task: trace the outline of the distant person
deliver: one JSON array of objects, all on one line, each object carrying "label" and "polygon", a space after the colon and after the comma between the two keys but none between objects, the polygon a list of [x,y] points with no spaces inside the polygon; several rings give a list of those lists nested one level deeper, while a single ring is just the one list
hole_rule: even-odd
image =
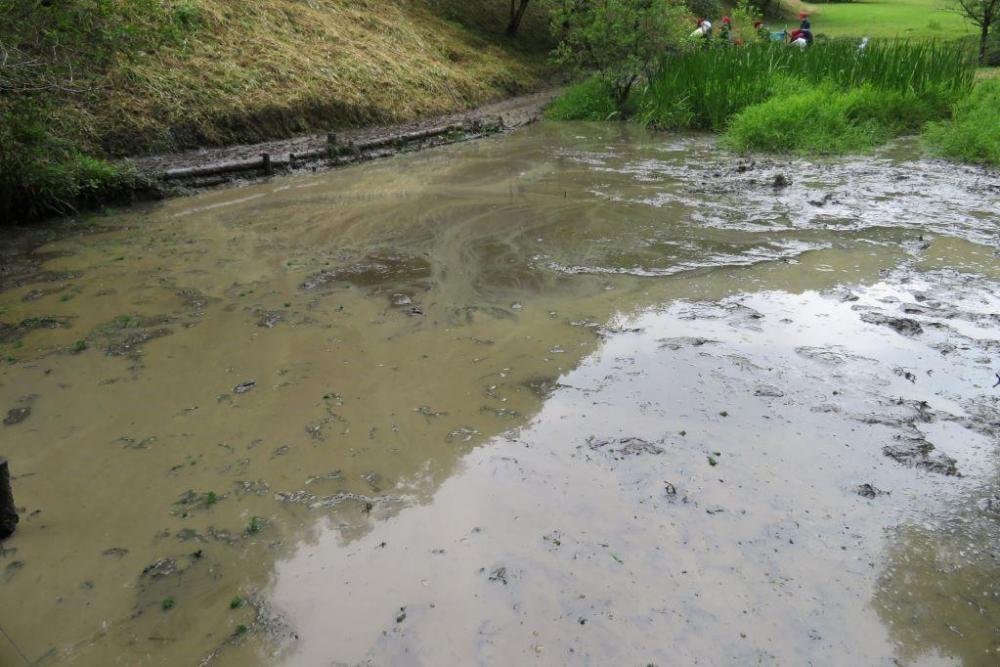
[{"label": "distant person", "polygon": [[710,21],[698,18],[697,21],[697,27],[690,37],[694,38],[703,39],[706,44],[712,39],[712,25]]},{"label": "distant person", "polygon": [[724,45],[728,45],[732,40],[732,29],[730,17],[727,16],[722,18],[722,27],[720,33],[721,39]]},{"label": "distant person", "polygon": [[803,49],[804,49],[810,45],[804,34],[804,32],[800,27],[791,31],[788,36],[791,45]]},{"label": "distant person", "polygon": [[757,34],[759,39],[766,42],[771,40],[771,33],[761,20],[756,20],[753,24],[754,29]]},{"label": "distant person", "polygon": [[813,42],[813,35],[811,29],[811,24],[808,17],[808,14],[803,12],[799,14],[801,21],[799,28],[801,32],[800,34],[801,38],[805,39],[807,46],[811,46]]}]

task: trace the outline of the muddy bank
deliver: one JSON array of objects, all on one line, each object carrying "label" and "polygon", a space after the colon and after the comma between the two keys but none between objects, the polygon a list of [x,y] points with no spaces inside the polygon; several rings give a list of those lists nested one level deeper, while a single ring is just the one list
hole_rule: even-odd
[{"label": "muddy bank", "polygon": [[468,111],[448,114],[396,125],[354,129],[232,147],[203,149],[176,154],[134,158],[126,162],[154,181],[163,195],[181,194],[192,188],[204,188],[268,177],[275,174],[308,173],[417,150],[475,139],[519,128],[538,121],[544,108],[558,95],[558,87],[510,98]]},{"label": "muddy bank", "polygon": [[[996,353],[999,348],[998,175],[909,158],[904,144],[862,160],[737,163],[702,136],[659,135],[624,126],[536,124],[524,130],[332,171],[285,176],[91,218],[87,227],[54,227],[2,250],[14,263],[0,287],[0,454],[9,459],[21,523],[0,548],[0,593],[21,602],[16,610],[0,607],[0,623],[29,659],[44,664],[313,664],[318,661],[510,664],[511,660],[541,664],[803,663],[841,654],[860,664],[992,664],[996,655],[998,506]],[[0,641],[0,664],[21,659]]]}]

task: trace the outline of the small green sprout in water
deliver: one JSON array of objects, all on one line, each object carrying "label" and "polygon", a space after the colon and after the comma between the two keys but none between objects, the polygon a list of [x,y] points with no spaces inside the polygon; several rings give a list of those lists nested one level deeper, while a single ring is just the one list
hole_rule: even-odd
[{"label": "small green sprout in water", "polygon": [[77,352],[81,352],[87,349],[87,342],[84,340],[77,340],[73,346],[73,350]]},{"label": "small green sprout in water", "polygon": [[171,596],[162,600],[161,605],[162,610],[165,611],[172,609],[175,605],[175,601]]},{"label": "small green sprout in water", "polygon": [[241,624],[236,627],[234,632],[234,636],[239,637],[244,635],[248,632],[248,628],[245,624]]},{"label": "small green sprout in water", "polygon": [[204,498],[204,502],[206,506],[212,506],[220,500],[219,496],[213,491],[210,491],[205,494]]},{"label": "small green sprout in water", "polygon": [[259,533],[263,529],[264,523],[263,519],[258,516],[252,516],[247,526],[246,531],[247,533],[252,534]]},{"label": "small green sprout in water", "polygon": [[242,607],[245,601],[241,597],[237,596],[230,601],[229,606],[230,609],[237,609]]},{"label": "small green sprout in water", "polygon": [[74,298],[75,295],[71,293],[65,293],[60,296],[60,301],[63,302],[67,302]]},{"label": "small green sprout in water", "polygon": [[715,467],[718,463],[718,461],[712,456],[708,456],[708,461],[709,465]]}]

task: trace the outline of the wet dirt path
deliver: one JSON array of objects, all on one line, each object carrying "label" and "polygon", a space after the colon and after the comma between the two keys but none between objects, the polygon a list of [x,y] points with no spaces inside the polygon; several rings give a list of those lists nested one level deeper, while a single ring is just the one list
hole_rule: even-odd
[{"label": "wet dirt path", "polygon": [[[995,664],[1000,650],[998,569],[1000,389],[993,388],[1000,346],[1000,176],[971,169],[909,160],[905,144],[868,159],[815,164],[738,161],[714,150],[706,138],[656,135],[625,127],[543,124],[512,135],[322,174],[209,193],[42,231],[5,245],[0,280],[0,454],[11,460],[22,524],[0,547],[0,596],[0,624],[30,660],[39,664],[831,664]],[[0,665],[22,661],[11,644],[0,642]]]}]

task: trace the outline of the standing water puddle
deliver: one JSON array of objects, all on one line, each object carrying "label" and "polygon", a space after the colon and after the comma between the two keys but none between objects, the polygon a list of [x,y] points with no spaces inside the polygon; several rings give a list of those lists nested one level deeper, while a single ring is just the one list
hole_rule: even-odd
[{"label": "standing water puddle", "polygon": [[1000,176],[954,165],[897,159],[905,145],[870,158],[821,163],[740,160],[714,150],[708,138],[648,134],[631,127],[543,124],[512,135],[332,172],[179,199],[5,242],[0,280],[0,454],[10,459],[22,523],[0,552],[0,615],[0,664],[69,664],[893,664],[996,664],[1000,657],[1000,480],[998,476],[1000,308]]}]

